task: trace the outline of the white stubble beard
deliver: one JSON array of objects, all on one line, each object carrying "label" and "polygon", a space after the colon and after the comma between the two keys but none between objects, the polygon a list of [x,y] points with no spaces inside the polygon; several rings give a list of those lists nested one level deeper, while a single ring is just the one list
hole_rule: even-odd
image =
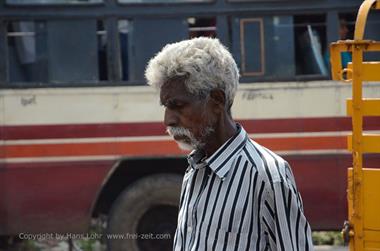
[{"label": "white stubble beard", "polygon": [[[202,142],[196,139],[194,135],[189,131],[191,130],[181,127],[176,127],[168,126],[166,130],[168,134],[174,138],[176,136],[185,136],[189,141],[189,142],[182,140],[175,140],[181,150],[188,151],[203,149],[206,144],[206,142]],[[206,138],[208,136],[213,132],[214,132],[214,129],[210,127],[206,127],[202,132],[202,138]]]}]

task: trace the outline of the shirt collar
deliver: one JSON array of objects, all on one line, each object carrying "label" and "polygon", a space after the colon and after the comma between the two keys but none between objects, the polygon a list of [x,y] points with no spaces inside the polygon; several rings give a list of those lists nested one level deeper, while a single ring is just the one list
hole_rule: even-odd
[{"label": "shirt collar", "polygon": [[243,148],[248,138],[248,136],[244,129],[237,123],[237,131],[235,135],[229,139],[211,156],[205,159],[205,154],[201,152],[197,151],[193,151],[188,157],[188,162],[192,168],[201,168],[207,166],[209,166],[214,173],[220,178],[223,179],[229,171],[235,158],[234,158]]},{"label": "shirt collar", "polygon": [[206,155],[204,151],[200,150],[194,150],[188,155],[187,159],[189,164],[189,168],[197,169],[205,167],[207,164],[206,162],[205,164]]}]

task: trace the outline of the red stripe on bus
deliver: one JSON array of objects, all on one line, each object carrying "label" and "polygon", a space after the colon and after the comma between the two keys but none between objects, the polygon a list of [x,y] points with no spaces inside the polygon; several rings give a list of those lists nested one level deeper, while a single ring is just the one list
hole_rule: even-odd
[{"label": "red stripe on bus", "polygon": [[[142,122],[140,123],[109,123],[87,124],[71,124],[49,125],[33,125],[11,126],[0,126],[0,132],[1,138],[6,140],[29,139],[73,138],[113,137],[151,136],[166,135],[165,130],[165,126],[160,122]],[[266,119],[238,120],[249,133],[286,133],[309,132],[346,131],[351,131],[351,118],[347,117],[322,117],[318,118],[298,118],[276,119]],[[364,130],[380,130],[380,117],[369,117],[364,119]]]},{"label": "red stripe on bus", "polygon": [[[62,156],[66,157],[73,156],[97,156],[114,155],[137,156],[149,156],[174,155],[184,154],[178,147],[174,141],[170,140],[166,141],[147,141],[125,142],[110,142],[88,143],[81,143],[41,144],[34,144],[16,145],[0,146],[0,152],[5,153],[5,158],[36,157],[53,157]],[[317,150],[346,149],[346,136],[327,136],[325,137],[299,137],[277,138],[262,138],[255,140],[259,143],[275,151],[304,150]]]},{"label": "red stripe on bus", "polygon": [[[15,233],[22,231],[32,231],[37,228],[42,229],[50,229],[53,223],[56,228],[63,232],[81,228],[86,220],[90,220],[88,211],[92,204],[100,185],[115,162],[111,161],[77,161],[53,162],[19,163],[7,163],[5,173],[7,177],[4,181],[8,190],[8,196],[3,197],[4,201],[9,204],[7,219],[14,223],[11,226]],[[297,186],[301,193],[305,208],[305,212],[313,228],[317,230],[336,230],[340,228],[343,221],[347,219],[346,192],[347,167],[353,164],[351,154],[323,154],[321,155],[291,155],[285,157],[291,166],[297,182]],[[369,155],[364,158],[365,167],[379,167],[380,155]],[[185,163],[184,166],[178,166],[178,172],[183,172],[186,167]],[[125,175],[135,175],[132,170]],[[71,205],[73,210],[67,210],[67,205]],[[86,182],[83,182],[83,177],[86,177]],[[62,216],[67,220],[62,222]],[[76,212],[74,218],[72,212]],[[6,223],[4,227],[10,227]]]}]

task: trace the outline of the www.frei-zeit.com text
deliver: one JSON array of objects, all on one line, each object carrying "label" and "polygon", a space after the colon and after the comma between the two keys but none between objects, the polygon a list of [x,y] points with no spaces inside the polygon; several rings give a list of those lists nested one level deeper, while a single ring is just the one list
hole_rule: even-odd
[{"label": "www.frei-zeit.com text", "polygon": [[134,233],[112,234],[88,233],[79,234],[73,233],[40,233],[36,234],[26,233],[21,233],[17,236],[22,240],[38,240],[36,241],[45,240],[62,240],[62,241],[71,239],[73,240],[93,239],[93,240],[97,239],[101,239],[105,237],[107,239],[139,239],[143,240],[144,239],[148,240],[159,239],[171,239],[171,234],[167,233],[158,234],[154,233]]}]

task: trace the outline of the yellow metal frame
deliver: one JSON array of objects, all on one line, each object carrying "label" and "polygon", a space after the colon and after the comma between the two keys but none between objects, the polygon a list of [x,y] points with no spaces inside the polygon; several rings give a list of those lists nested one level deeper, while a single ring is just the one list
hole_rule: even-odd
[{"label": "yellow metal frame", "polygon": [[[352,134],[348,138],[348,149],[352,151],[353,157],[353,167],[348,170],[348,189],[349,223],[345,227],[345,236],[349,239],[350,251],[368,250],[375,251],[380,249],[380,169],[375,169],[363,168],[363,153],[380,153],[380,135],[368,134],[363,134],[363,117],[368,116],[380,116],[380,99],[363,99],[362,86],[364,81],[380,81],[380,62],[363,62],[363,53],[370,51],[380,51],[380,42],[363,39],[368,14],[371,9],[380,9],[380,0],[365,0],[362,4],[359,10],[356,22],[354,40],[339,41],[330,45],[332,73],[333,80],[343,80],[347,82],[352,82],[352,100],[347,100],[347,112],[352,118]],[[352,52],[352,63],[345,69],[341,69],[341,52]]]}]

